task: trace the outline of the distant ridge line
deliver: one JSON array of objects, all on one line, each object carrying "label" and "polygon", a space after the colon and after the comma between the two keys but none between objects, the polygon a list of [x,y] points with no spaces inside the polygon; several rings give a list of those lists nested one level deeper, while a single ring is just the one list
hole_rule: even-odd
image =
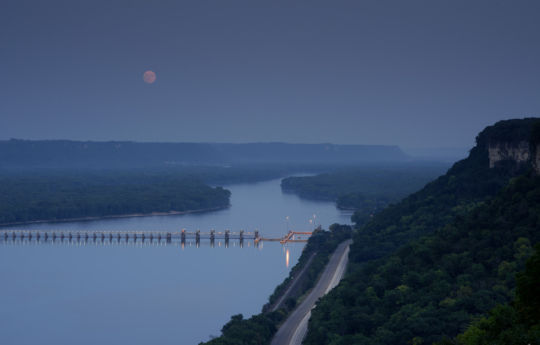
[{"label": "distant ridge line", "polygon": [[348,164],[357,163],[408,161],[409,157],[398,146],[384,145],[296,144],[274,142],[270,143],[193,143],[113,141],[34,140],[11,139],[0,141],[0,168],[22,169],[27,168],[93,168],[97,167],[110,168],[164,167],[169,165],[226,164],[293,163],[297,164],[312,163]]}]

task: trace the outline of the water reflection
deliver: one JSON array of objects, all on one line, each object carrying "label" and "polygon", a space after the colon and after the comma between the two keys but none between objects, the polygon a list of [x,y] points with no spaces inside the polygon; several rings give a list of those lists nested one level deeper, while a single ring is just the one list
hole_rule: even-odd
[{"label": "water reflection", "polygon": [[[32,241],[24,239],[21,244],[0,244],[0,306],[0,344],[110,345],[123,344],[138,345],[157,344],[164,345],[195,344],[208,339],[209,334],[218,334],[231,315],[242,313],[246,318],[258,312],[276,286],[284,280],[301,255],[305,243],[289,243],[284,247],[277,242],[254,245],[252,237],[247,238],[247,232],[259,229],[262,237],[279,238],[292,229],[308,229],[307,219],[316,214],[317,224],[347,223],[350,216],[336,209],[333,203],[302,200],[294,195],[281,193],[279,180],[255,184],[229,186],[232,193],[230,208],[212,213],[99,220],[85,222],[23,225],[15,228],[23,230],[41,231],[40,240],[49,232],[48,243],[56,230],[55,244],[36,244],[37,233],[32,232]],[[195,235],[187,236],[184,244],[180,233],[168,243],[164,234],[159,242],[159,232],[179,232],[182,228],[187,232],[201,229],[201,242],[196,242]],[[139,231],[136,241],[125,242],[126,230]],[[215,228],[215,248],[210,247],[210,240],[202,235]],[[246,229],[243,243],[232,233],[241,229]],[[78,234],[74,231],[81,231],[81,240],[89,232],[89,242],[74,241]],[[102,244],[101,232],[114,231],[112,243],[108,232]],[[230,240],[228,246],[224,234],[230,229]],[[255,278],[246,272],[259,272]],[[62,332],[58,332],[58,325],[62,325]],[[0,241],[5,237],[0,230]],[[97,232],[95,243],[92,232]],[[61,243],[61,231],[65,234]],[[33,332],[27,332],[30,324]]]},{"label": "water reflection", "polygon": [[221,240],[217,240],[217,247],[216,240],[209,239],[183,240],[160,240],[156,238],[143,240],[135,238],[98,238],[59,238],[61,237],[54,238],[50,237],[47,239],[43,238],[39,238],[18,237],[14,238],[10,237],[6,238],[0,237],[0,246],[64,246],[77,247],[96,246],[114,246],[149,247],[164,247],[168,246],[179,247],[184,251],[186,244],[190,247],[194,246],[197,248],[203,247],[218,248],[225,248],[233,247],[244,248],[244,244],[247,243],[247,247],[252,247],[262,249],[263,245],[263,241],[246,240],[242,239]]},{"label": "water reflection", "polygon": [[288,248],[286,250],[286,266],[288,269],[289,265],[290,252]]}]

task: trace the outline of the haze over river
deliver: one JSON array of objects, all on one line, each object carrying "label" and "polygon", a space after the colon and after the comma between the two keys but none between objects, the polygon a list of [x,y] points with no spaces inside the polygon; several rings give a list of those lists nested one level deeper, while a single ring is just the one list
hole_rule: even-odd
[{"label": "haze over river", "polygon": [[[208,241],[202,240],[200,248],[196,248],[194,241],[188,239],[183,250],[178,243],[170,245],[115,244],[111,245],[87,244],[0,244],[0,344],[7,345],[70,344],[100,344],[104,345],[195,344],[209,339],[210,335],[219,335],[221,327],[235,314],[241,313],[246,317],[258,313],[275,287],[285,278],[300,256],[303,244],[290,244],[286,247],[274,242],[265,242],[257,249],[250,240],[245,240],[243,249],[239,247],[237,240],[231,239],[227,249],[222,241],[216,239],[215,247],[211,248]],[[180,215],[124,218],[79,222],[34,224],[17,227],[27,229],[56,230],[155,230],[178,231],[182,229],[208,231],[213,228],[220,232],[226,229],[252,231],[257,227],[263,237],[282,237],[287,231],[287,215],[289,228],[300,231],[311,230],[314,226],[308,222],[316,214],[316,222],[326,228],[333,223],[349,223],[351,213],[337,210],[334,203],[303,200],[292,194],[282,194],[279,179],[253,184],[242,184],[225,186],[232,192],[231,208],[209,213]],[[286,255],[290,260],[287,268]]]}]

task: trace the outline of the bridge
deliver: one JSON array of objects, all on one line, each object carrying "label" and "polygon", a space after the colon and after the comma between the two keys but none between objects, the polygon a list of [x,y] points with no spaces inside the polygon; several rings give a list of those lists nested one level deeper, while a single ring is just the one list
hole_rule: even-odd
[{"label": "bridge", "polygon": [[208,232],[182,230],[178,231],[128,231],[106,230],[89,231],[83,230],[78,231],[70,230],[46,230],[0,229],[0,243],[16,243],[20,242],[43,243],[139,243],[164,243],[168,244],[173,243],[180,243],[184,248],[186,241],[195,241],[195,245],[199,247],[202,240],[209,240],[212,247],[216,246],[214,241],[218,240],[220,246],[222,240],[227,248],[230,241],[237,241],[242,248],[245,241],[252,241],[256,247],[262,241],[279,242],[284,245],[289,242],[307,242],[308,237],[313,232],[303,232],[289,231],[284,237],[278,238],[272,238],[262,237],[257,229],[252,232],[248,232],[241,230],[237,232],[231,232],[230,230],[218,231],[212,230]]}]

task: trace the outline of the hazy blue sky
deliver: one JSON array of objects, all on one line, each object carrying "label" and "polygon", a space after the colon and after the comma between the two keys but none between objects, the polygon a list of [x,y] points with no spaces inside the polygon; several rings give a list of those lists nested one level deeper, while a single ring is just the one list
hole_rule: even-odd
[{"label": "hazy blue sky", "polygon": [[[0,138],[166,141],[209,141],[232,142],[269,141],[377,144],[396,144],[406,147],[447,146],[470,146],[478,130],[500,119],[540,115],[540,1],[402,1],[315,1],[202,0],[184,1],[129,0],[125,1],[45,1],[3,0],[0,6],[0,57],[3,79],[0,84]],[[154,84],[142,81],[145,70],[153,70],[158,77]]]}]

